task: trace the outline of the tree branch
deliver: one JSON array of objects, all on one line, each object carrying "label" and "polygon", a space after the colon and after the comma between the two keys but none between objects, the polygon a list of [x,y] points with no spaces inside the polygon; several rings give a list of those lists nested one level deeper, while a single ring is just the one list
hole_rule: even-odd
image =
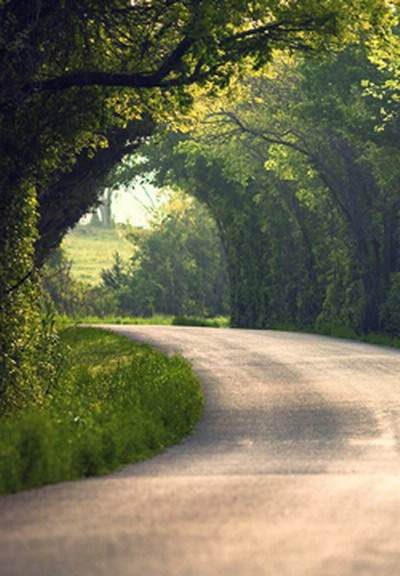
[{"label": "tree branch", "polygon": [[[307,49],[307,45],[300,38],[298,44],[293,34],[304,31],[311,31],[317,29],[319,22],[312,18],[308,18],[298,24],[287,21],[275,22],[223,37],[215,46],[217,51],[224,51],[219,57],[218,62],[208,68],[207,72],[201,70],[205,63],[202,55],[194,65],[194,71],[188,74],[184,73],[169,79],[170,74],[178,71],[183,59],[191,50],[196,43],[196,38],[186,34],[160,65],[157,70],[138,73],[120,72],[88,71],[80,70],[52,78],[33,81],[25,87],[26,91],[40,91],[45,90],[56,91],[74,87],[101,86],[134,88],[138,89],[155,88],[170,88],[188,85],[212,75],[224,64],[234,58],[238,57],[237,50],[247,52],[243,47],[246,40],[253,40],[258,37],[260,41],[267,41],[278,44],[286,42],[287,47],[295,49]],[[251,49],[256,52],[254,45]]]}]

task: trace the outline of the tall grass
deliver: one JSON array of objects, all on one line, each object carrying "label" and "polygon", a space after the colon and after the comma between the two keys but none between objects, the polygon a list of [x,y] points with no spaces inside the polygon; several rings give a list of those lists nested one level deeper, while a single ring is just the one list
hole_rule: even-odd
[{"label": "tall grass", "polygon": [[149,457],[191,432],[202,411],[202,396],[199,384],[187,362],[179,356],[169,357],[144,345],[136,344],[122,336],[91,328],[67,328],[62,335],[66,360],[57,386],[49,391],[47,402],[40,408],[34,407],[0,420],[0,493],[12,492],[49,483],[106,473],[122,465]]}]

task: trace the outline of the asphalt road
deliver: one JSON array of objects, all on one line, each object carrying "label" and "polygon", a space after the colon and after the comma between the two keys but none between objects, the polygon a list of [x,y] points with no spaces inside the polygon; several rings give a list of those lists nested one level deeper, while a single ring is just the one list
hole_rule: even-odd
[{"label": "asphalt road", "polygon": [[215,576],[295,576],[400,575],[400,353],[392,350],[311,335],[183,327],[121,326],[114,330],[157,345],[166,351],[179,351],[188,358],[203,381],[206,398],[205,417],[192,437],[158,457],[106,477],[64,484],[0,498],[0,576]]}]

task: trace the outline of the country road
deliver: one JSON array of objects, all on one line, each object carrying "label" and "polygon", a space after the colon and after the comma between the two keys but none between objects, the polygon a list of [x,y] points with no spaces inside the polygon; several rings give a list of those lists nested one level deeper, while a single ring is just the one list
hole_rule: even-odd
[{"label": "country road", "polygon": [[151,460],[101,478],[62,484],[0,498],[0,576],[297,576],[400,575],[400,355],[398,351],[324,337],[280,332],[179,327],[117,326],[115,331],[155,345],[169,352],[179,351],[190,360],[203,382],[206,399],[205,415],[196,432],[189,439]]}]

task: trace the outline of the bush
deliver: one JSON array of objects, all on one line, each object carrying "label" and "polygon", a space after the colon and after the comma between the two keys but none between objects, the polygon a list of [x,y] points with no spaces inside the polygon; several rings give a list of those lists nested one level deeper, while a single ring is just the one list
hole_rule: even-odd
[{"label": "bush", "polygon": [[121,465],[148,457],[190,433],[201,414],[202,396],[198,381],[185,360],[177,356],[170,358],[147,346],[134,343],[124,337],[91,328],[68,328],[62,335],[63,346],[68,348],[67,361],[57,387],[52,389],[44,406],[32,408],[0,419],[0,493],[12,492],[58,481],[106,473]]},{"label": "bush", "polygon": [[386,301],[383,312],[383,325],[385,332],[386,332],[394,336],[400,336],[400,273],[394,273],[391,277],[390,285]]},{"label": "bush", "polygon": [[207,327],[229,327],[229,320],[225,317],[206,318],[194,316],[175,316],[172,320],[172,325],[190,326]]}]

